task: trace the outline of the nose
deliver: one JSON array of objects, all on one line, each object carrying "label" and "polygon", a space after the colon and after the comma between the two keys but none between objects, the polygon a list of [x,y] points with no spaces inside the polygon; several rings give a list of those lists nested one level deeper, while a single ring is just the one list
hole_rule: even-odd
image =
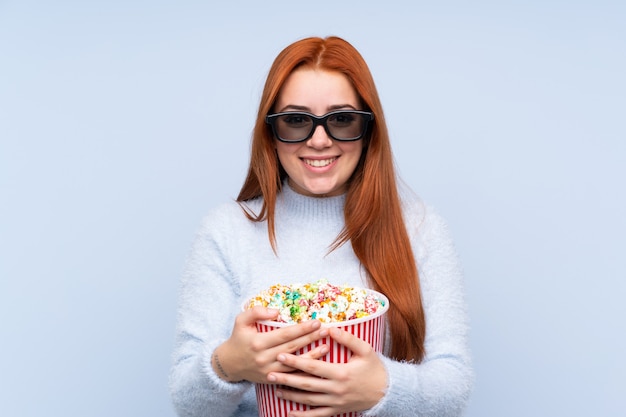
[{"label": "nose", "polygon": [[322,125],[318,125],[315,129],[312,136],[308,139],[307,144],[310,147],[317,149],[321,149],[332,146],[332,138],[328,135],[326,131]]}]

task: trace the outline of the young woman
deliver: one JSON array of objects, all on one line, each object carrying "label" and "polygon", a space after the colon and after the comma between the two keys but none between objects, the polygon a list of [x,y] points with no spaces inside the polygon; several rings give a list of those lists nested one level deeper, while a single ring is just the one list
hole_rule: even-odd
[{"label": "young woman", "polygon": [[[277,391],[284,398],[316,407],[309,411],[293,411],[293,417],[320,417],[361,410],[366,416],[461,416],[471,390],[472,374],[467,343],[467,321],[461,273],[454,247],[444,222],[434,211],[397,183],[383,110],[370,72],[361,55],[347,42],[337,37],[303,39],[285,48],[274,61],[266,81],[253,134],[249,172],[236,201],[222,205],[207,215],[199,232],[182,280],[176,348],[171,376],[172,397],[180,416],[258,416],[253,383],[274,383],[294,388]],[[373,288],[389,297],[388,334],[384,354],[378,354],[365,342],[341,330],[330,330],[330,336],[354,352],[347,364],[332,364],[319,360],[328,350],[324,345],[304,355],[293,354],[302,347],[329,334],[315,320],[265,333],[256,333],[255,321],[276,318],[277,311],[258,307],[241,313],[243,300],[277,283],[311,282],[322,278],[338,284]]]}]

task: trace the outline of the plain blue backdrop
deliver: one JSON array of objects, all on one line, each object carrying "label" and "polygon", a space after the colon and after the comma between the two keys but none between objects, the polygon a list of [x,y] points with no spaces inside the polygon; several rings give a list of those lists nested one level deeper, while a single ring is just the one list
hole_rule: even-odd
[{"label": "plain blue backdrop", "polygon": [[68,1],[0,0],[0,412],[2,416],[175,416],[166,386],[174,335],[178,280],[195,231],[208,208],[236,196],[247,168],[250,135],[264,79],[275,55],[290,42],[309,35],[340,35],[356,45],[370,65],[384,105],[399,171],[406,182],[448,219],[464,265],[472,325],[471,343],[478,380],[466,416],[622,416],[626,391],[625,330],[626,140],[626,3],[619,1],[404,1],[228,2],[154,0],[150,1]]}]

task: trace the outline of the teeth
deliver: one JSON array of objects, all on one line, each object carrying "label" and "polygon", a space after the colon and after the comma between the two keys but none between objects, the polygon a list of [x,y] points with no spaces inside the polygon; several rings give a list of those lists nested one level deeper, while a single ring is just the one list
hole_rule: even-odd
[{"label": "teeth", "polygon": [[305,159],[304,162],[309,165],[315,167],[324,167],[329,165],[337,159],[335,158],[328,158],[330,159],[320,160],[311,160]]}]

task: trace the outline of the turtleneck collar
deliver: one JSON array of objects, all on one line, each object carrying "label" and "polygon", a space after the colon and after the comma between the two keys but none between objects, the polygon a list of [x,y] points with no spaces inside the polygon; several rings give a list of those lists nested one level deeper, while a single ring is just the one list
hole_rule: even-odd
[{"label": "turtleneck collar", "polygon": [[297,193],[285,180],[283,184],[282,190],[277,197],[277,211],[284,210],[291,215],[296,216],[302,220],[309,219],[319,221],[327,220],[336,221],[339,219],[343,219],[346,196],[345,194],[329,197],[313,197]]}]

